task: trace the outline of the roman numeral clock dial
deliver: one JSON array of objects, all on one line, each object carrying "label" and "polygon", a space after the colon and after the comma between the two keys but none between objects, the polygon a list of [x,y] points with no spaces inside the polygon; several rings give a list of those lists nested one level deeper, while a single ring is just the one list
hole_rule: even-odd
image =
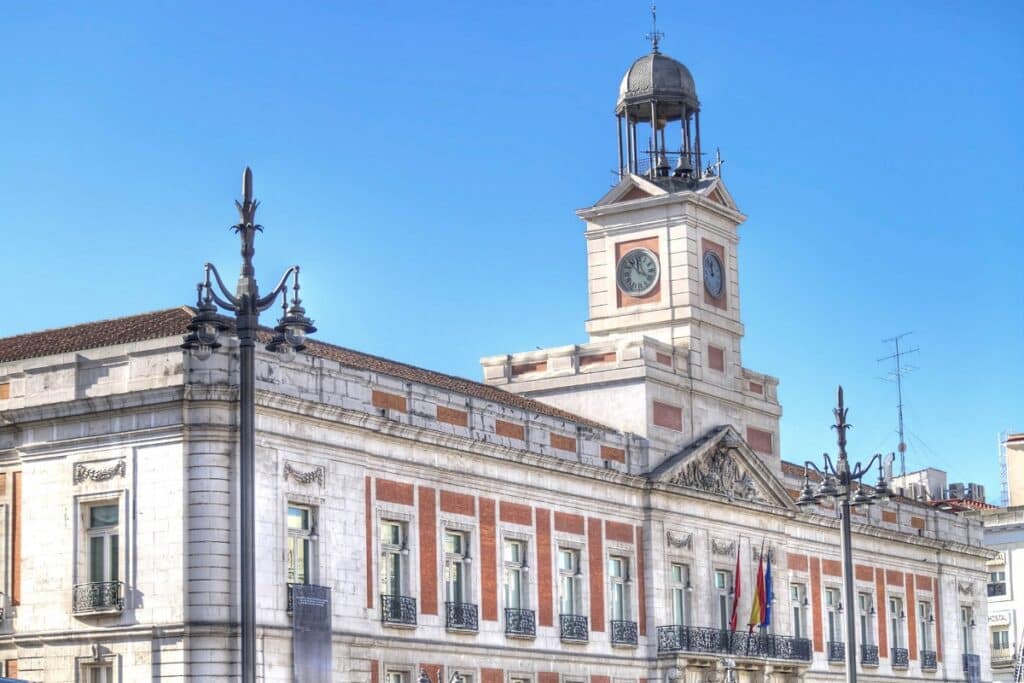
[{"label": "roman numeral clock dial", "polygon": [[642,248],[637,248],[629,251],[621,258],[616,268],[616,279],[619,289],[624,293],[634,297],[641,297],[651,292],[657,283],[660,273],[660,266],[656,255],[648,249]]},{"label": "roman numeral clock dial", "polygon": [[703,262],[704,284],[709,294],[716,299],[720,298],[724,290],[724,280],[722,264],[718,254],[712,251],[706,251],[703,257]]}]

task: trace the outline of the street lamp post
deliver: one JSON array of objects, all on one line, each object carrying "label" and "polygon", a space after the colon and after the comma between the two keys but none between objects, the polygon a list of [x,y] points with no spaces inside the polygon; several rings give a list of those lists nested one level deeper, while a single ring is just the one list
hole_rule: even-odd
[{"label": "street lamp post", "polygon": [[[851,541],[852,535],[850,514],[853,507],[869,505],[889,498],[892,494],[883,472],[881,454],[875,454],[866,465],[859,463],[851,466],[846,451],[846,432],[851,426],[846,421],[848,409],[844,407],[842,386],[838,390],[838,405],[833,411],[837,421],[833,427],[837,432],[838,456],[834,464],[827,453],[823,454],[823,464],[821,468],[809,461],[805,461],[803,490],[796,503],[802,506],[816,504],[823,499],[836,500],[840,503],[841,523],[841,548],[843,563],[844,591],[844,601],[846,605],[846,682],[856,683],[857,675],[854,578]],[[878,482],[874,488],[866,491],[862,485],[862,479],[877,462],[878,468]],[[809,470],[816,472],[821,479],[817,487],[810,485]]]},{"label": "street lamp post", "polygon": [[[239,381],[240,545],[241,679],[243,683],[255,683],[255,557],[254,546],[255,524],[254,504],[255,490],[254,472],[255,408],[255,353],[259,314],[271,307],[281,295],[283,312],[267,349],[288,357],[305,347],[306,335],[315,331],[312,321],[306,316],[299,297],[299,266],[288,268],[272,291],[264,297],[260,297],[252,260],[255,234],[263,228],[254,221],[259,202],[252,197],[252,172],[247,166],[243,175],[243,201],[235,202],[241,220],[232,228],[241,238],[242,269],[234,295],[227,289],[212,263],[205,263],[205,280],[197,285],[197,312],[190,324],[182,347],[203,361],[219,346],[218,337],[232,326],[218,311],[218,307],[235,318],[234,329],[238,339],[240,368]],[[289,278],[293,295],[288,303]]]}]

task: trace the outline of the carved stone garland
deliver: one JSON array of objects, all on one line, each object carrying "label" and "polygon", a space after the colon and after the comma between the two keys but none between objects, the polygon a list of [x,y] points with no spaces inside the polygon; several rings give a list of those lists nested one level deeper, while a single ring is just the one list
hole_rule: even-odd
[{"label": "carved stone garland", "polygon": [[758,502],[767,502],[758,489],[751,476],[742,470],[727,448],[718,447],[707,456],[687,465],[671,480],[673,484],[724,496],[731,500],[737,499]]},{"label": "carved stone garland", "polygon": [[720,556],[731,557],[735,556],[736,550],[736,541],[725,541],[717,539],[712,539],[711,542],[712,553]]},{"label": "carved stone garland", "polygon": [[674,548],[692,550],[692,534],[686,533],[679,533],[671,531],[666,531],[666,539],[669,546]]},{"label": "carved stone garland", "polygon": [[294,468],[290,463],[285,463],[284,470],[284,477],[286,481],[290,478],[301,484],[307,485],[314,482],[318,483],[321,487],[324,486],[325,472],[324,467],[318,466],[311,470],[306,472],[300,472]]},{"label": "carved stone garland", "polygon": [[92,468],[85,464],[81,463],[75,465],[73,477],[74,483],[78,484],[86,480],[97,481],[105,481],[111,479],[116,476],[125,476],[126,463],[124,459],[120,459],[119,461],[107,467],[101,468]]}]

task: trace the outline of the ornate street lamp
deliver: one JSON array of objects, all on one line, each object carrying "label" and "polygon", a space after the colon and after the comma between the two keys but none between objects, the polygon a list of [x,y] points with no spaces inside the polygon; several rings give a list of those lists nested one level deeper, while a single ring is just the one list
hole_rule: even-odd
[{"label": "ornate street lamp", "polygon": [[[851,466],[846,451],[846,432],[851,426],[846,421],[848,409],[844,407],[842,386],[838,390],[838,405],[833,411],[837,421],[833,428],[837,430],[838,457],[834,464],[827,453],[823,454],[823,466],[819,467],[810,461],[805,461],[803,486],[797,505],[805,506],[815,504],[826,499],[840,502],[841,522],[841,547],[843,562],[844,590],[844,604],[851,606],[855,604],[851,522],[850,515],[852,507],[869,505],[890,498],[892,494],[884,475],[881,454],[876,454],[864,465],[857,463]],[[855,610],[851,608],[846,610],[846,680],[850,683],[856,683],[857,677]],[[865,490],[861,481],[877,462],[878,468],[878,481],[874,488]],[[820,478],[818,486],[812,486],[809,477],[809,470],[816,472]]]},{"label": "ornate street lamp", "polygon": [[[312,321],[306,316],[299,297],[299,266],[288,268],[272,291],[264,297],[260,297],[252,260],[255,234],[264,229],[254,221],[259,202],[252,197],[252,172],[247,166],[243,175],[243,201],[235,202],[241,221],[232,228],[241,238],[242,267],[235,294],[227,290],[215,266],[206,262],[204,282],[197,284],[197,312],[190,324],[182,347],[204,361],[219,345],[219,337],[232,329],[228,319],[218,314],[219,308],[234,316],[234,331],[238,341],[240,366],[239,421],[241,576],[241,666],[243,683],[255,683],[255,558],[254,547],[255,525],[254,505],[255,487],[254,481],[255,353],[259,314],[273,305],[281,295],[283,314],[275,328],[276,333],[266,348],[288,359],[305,347],[306,336],[316,331]],[[288,300],[289,279],[292,291],[290,304]]]}]

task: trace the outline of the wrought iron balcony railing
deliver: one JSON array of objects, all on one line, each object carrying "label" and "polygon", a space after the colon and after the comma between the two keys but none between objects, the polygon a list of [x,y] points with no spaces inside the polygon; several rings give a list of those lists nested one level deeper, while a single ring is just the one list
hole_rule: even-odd
[{"label": "wrought iron balcony railing", "polygon": [[415,626],[417,622],[417,610],[416,599],[408,596],[384,595],[380,595],[381,603],[381,619],[383,623],[390,624]]},{"label": "wrought iron balcony railing", "polygon": [[752,634],[711,628],[674,625],[658,627],[658,653],[687,652],[702,653],[729,654],[750,657],[759,657],[809,662],[812,656],[810,639],[766,634]]},{"label": "wrought iron balcony railing", "polygon": [[921,669],[924,671],[935,671],[937,668],[937,656],[935,651],[929,650],[922,650],[920,653]]},{"label": "wrought iron balcony railing", "polygon": [[621,620],[611,620],[611,641],[613,645],[623,645],[636,646],[638,643],[638,633],[637,622]]},{"label": "wrought iron balcony railing", "polygon": [[587,641],[589,638],[589,629],[587,617],[578,615],[564,614],[560,614],[560,636],[562,641]]},{"label": "wrought iron balcony railing", "polygon": [[909,665],[909,651],[905,648],[897,647],[893,647],[890,652],[891,664],[892,667],[898,669],[906,669]]},{"label": "wrought iron balcony railing", "polygon": [[879,653],[877,645],[861,644],[861,664],[869,666],[878,666],[879,662]]},{"label": "wrought iron balcony railing", "polygon": [[73,590],[73,612],[77,613],[120,611],[124,609],[123,582],[116,581],[108,582],[93,582],[74,585]]},{"label": "wrought iron balcony railing", "polygon": [[506,635],[517,637],[535,637],[536,633],[536,625],[534,610],[513,608],[505,608],[505,631]]},{"label": "wrought iron balcony railing", "polygon": [[828,641],[827,646],[827,660],[830,662],[841,662],[845,661],[845,643],[840,641]]},{"label": "wrought iron balcony railing", "polygon": [[1006,582],[993,582],[987,584],[987,594],[989,597],[1002,596],[1006,595],[1007,591]]},{"label": "wrought iron balcony railing", "polygon": [[471,631],[478,631],[478,614],[477,605],[468,603],[454,602],[445,602],[446,616],[446,628],[454,630]]}]

